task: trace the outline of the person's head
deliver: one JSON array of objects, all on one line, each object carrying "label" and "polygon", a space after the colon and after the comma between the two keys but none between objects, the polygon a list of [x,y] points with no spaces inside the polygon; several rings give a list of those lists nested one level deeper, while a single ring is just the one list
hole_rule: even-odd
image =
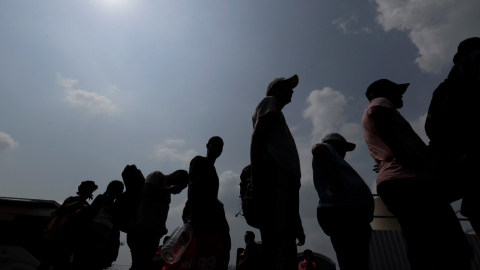
[{"label": "person's head", "polygon": [[332,146],[335,150],[341,157],[345,158],[346,152],[349,152],[354,150],[356,146],[355,144],[346,141],[344,137],[337,133],[331,133],[329,134],[328,134],[322,139],[322,143],[327,143]]},{"label": "person's head", "polygon": [[312,261],[313,257],[313,252],[311,250],[307,249],[303,252],[304,258],[304,259],[308,261]]},{"label": "person's head", "polygon": [[185,170],[177,170],[170,174],[165,176],[168,181],[169,184],[171,185],[175,185],[180,187],[183,189],[187,187],[189,179],[188,172]]},{"label": "person's head", "polygon": [[402,84],[397,84],[387,79],[381,79],[376,81],[369,85],[366,92],[366,96],[368,99],[370,101],[376,98],[381,97],[385,98],[391,101],[397,109],[404,107],[403,106],[403,95],[406,91],[410,83]]},{"label": "person's head", "polygon": [[290,76],[292,77],[286,78],[282,77],[273,79],[267,87],[266,96],[274,96],[281,104],[285,105],[291,102],[291,99],[294,91],[292,90],[299,84],[299,79],[297,75]]},{"label": "person's head", "polygon": [[170,236],[165,236],[163,240],[163,244],[165,244],[170,238]]},{"label": "person's head", "polygon": [[250,241],[254,241],[255,239],[255,234],[251,231],[246,231],[245,236],[244,234],[244,239],[245,243],[248,243]]},{"label": "person's head", "polygon": [[98,187],[95,183],[94,181],[88,180],[86,181],[81,182],[81,183],[78,187],[78,191],[75,193],[80,196],[84,196],[91,195]]},{"label": "person's head", "polygon": [[215,137],[211,137],[207,143],[206,148],[207,146],[207,157],[213,158],[214,159],[218,158],[221,154],[223,150],[224,143],[222,138],[218,136],[213,136]]},{"label": "person's head", "polygon": [[110,182],[107,187],[106,192],[108,194],[114,198],[118,198],[123,192],[124,188],[124,185],[122,181],[116,180],[114,180]]},{"label": "person's head", "polygon": [[480,50],[480,38],[478,37],[473,37],[464,40],[458,45],[458,49],[456,54],[454,56],[453,60],[454,64],[456,64],[463,58],[473,52]]}]

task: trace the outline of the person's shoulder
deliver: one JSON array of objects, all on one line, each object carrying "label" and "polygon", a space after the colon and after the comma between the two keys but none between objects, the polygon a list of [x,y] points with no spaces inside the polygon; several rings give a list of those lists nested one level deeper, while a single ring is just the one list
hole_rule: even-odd
[{"label": "person's shoulder", "polygon": [[312,148],[312,152],[324,151],[328,151],[330,152],[329,146],[330,147],[331,147],[328,143],[322,142],[323,143],[318,143],[313,146]]},{"label": "person's shoulder", "polygon": [[276,107],[278,103],[278,101],[275,97],[271,96],[266,96],[266,97],[262,99],[257,107],[257,110],[265,106],[269,106]]},{"label": "person's shoulder", "polygon": [[75,202],[79,200],[80,196],[71,196],[67,198],[66,198],[63,203],[63,205],[70,204]]},{"label": "person's shoulder", "polygon": [[383,106],[392,107],[394,106],[392,102],[388,99],[383,97],[377,97],[370,101],[369,105],[370,107],[377,106]]},{"label": "person's shoulder", "polygon": [[380,97],[372,100],[367,108],[366,114],[369,116],[380,113],[382,114],[388,111],[395,111],[396,109],[392,102],[386,98]]},{"label": "person's shoulder", "polygon": [[191,160],[190,165],[191,166],[193,166],[195,164],[200,164],[204,162],[205,162],[206,158],[202,156],[196,156]]}]

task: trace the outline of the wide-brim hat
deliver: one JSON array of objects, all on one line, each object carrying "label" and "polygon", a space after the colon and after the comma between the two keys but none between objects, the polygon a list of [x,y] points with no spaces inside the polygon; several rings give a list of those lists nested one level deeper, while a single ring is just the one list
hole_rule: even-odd
[{"label": "wide-brim hat", "polygon": [[86,188],[89,187],[95,190],[99,189],[98,188],[98,187],[95,183],[94,181],[90,180],[85,180],[87,181],[82,181],[78,188],[78,189],[82,188]]},{"label": "wide-brim hat", "polygon": [[348,142],[346,140],[343,136],[337,133],[329,133],[331,134],[327,134],[322,140],[322,142],[334,141],[339,142],[343,144],[345,148],[345,150],[349,152],[354,150],[356,148],[356,144]]},{"label": "wide-brim hat", "polygon": [[466,39],[459,43],[458,47],[457,52],[454,56],[453,60],[454,64],[456,64],[464,57],[469,54],[478,50],[480,50],[480,38],[476,37],[474,37]]},{"label": "wide-brim hat", "polygon": [[371,100],[371,97],[375,95],[376,94],[381,93],[387,91],[396,91],[400,94],[403,95],[406,91],[410,83],[398,84],[395,83],[387,79],[381,79],[376,81],[369,85],[368,89],[367,87],[366,95],[369,100]]},{"label": "wide-brim hat", "polygon": [[266,90],[266,96],[271,96],[272,94],[272,92],[273,86],[280,82],[285,83],[287,83],[292,89],[296,87],[298,85],[299,81],[298,74],[297,76],[296,74],[292,76],[287,78],[283,77],[276,78],[269,83]]}]

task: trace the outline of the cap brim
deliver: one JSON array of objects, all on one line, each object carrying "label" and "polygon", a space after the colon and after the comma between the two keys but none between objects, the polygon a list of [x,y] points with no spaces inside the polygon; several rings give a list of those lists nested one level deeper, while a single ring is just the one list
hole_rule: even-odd
[{"label": "cap brim", "polygon": [[297,75],[296,74],[290,77],[285,79],[284,81],[287,82],[292,89],[296,87],[298,85],[299,81],[299,79]]},{"label": "cap brim", "polygon": [[404,84],[397,84],[397,88],[399,92],[403,95],[406,91],[410,84],[411,83],[408,83]]},{"label": "cap brim", "polygon": [[349,151],[353,151],[356,147],[357,146],[353,143],[346,142],[345,147],[346,151],[351,152]]}]

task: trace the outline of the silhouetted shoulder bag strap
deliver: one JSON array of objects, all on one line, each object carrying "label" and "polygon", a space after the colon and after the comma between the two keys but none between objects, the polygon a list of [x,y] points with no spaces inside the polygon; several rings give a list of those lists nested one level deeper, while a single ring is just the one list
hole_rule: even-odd
[{"label": "silhouetted shoulder bag strap", "polygon": [[61,220],[59,217],[58,212],[59,214],[59,209],[54,209],[56,210],[52,211],[50,220],[46,230],[44,233],[44,238],[50,241],[51,241],[55,240],[55,236],[60,224]]}]

